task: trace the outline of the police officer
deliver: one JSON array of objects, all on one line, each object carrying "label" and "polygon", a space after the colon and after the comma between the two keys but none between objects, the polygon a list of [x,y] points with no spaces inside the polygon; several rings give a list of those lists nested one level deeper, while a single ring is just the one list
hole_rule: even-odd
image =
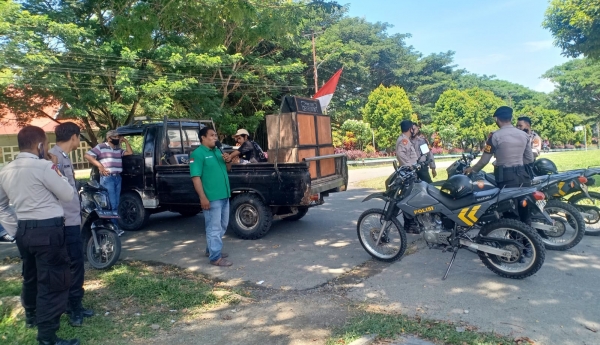
[{"label": "police officer", "polygon": [[[84,294],[84,265],[83,242],[81,236],[81,221],[80,202],[78,197],[74,197],[70,202],[61,202],[64,210],[65,218],[65,238],[68,252],[71,264],[71,286],[69,292],[69,302],[67,306],[67,313],[70,317],[69,322],[71,326],[78,327],[82,326],[83,321],[83,317],[90,317],[94,314],[92,310],[83,308],[82,301]],[[80,129],[74,122],[66,122],[56,126],[55,131],[57,144],[48,152],[57,158],[59,171],[67,178],[75,193],[77,193],[73,165],[68,155],[72,151],[79,147],[80,143]]]},{"label": "police officer", "polygon": [[[400,123],[402,134],[398,137],[396,145],[396,156],[401,166],[412,166],[416,164],[419,158],[411,141],[413,134],[413,122],[409,120],[405,120]],[[404,228],[407,233],[419,233],[419,231],[415,229],[416,225],[412,219],[408,218],[404,214]],[[386,235],[382,240],[384,241],[390,241]]]},{"label": "police officer", "polygon": [[[33,126],[26,126],[17,135],[20,152],[14,161],[4,167],[0,172],[0,221],[9,233],[15,233],[16,241],[22,260],[23,282],[21,300],[26,312],[26,327],[38,326],[37,340],[43,345],[79,345],[79,339],[65,340],[57,338],[56,333],[60,326],[60,317],[66,309],[69,288],[71,283],[70,264],[64,234],[64,213],[60,202],[70,202],[75,196],[73,188],[59,170],[55,159],[47,152],[49,144],[43,129]],[[14,213],[9,206],[11,201],[14,206]],[[45,160],[52,157],[53,162]]]},{"label": "police officer", "polygon": [[424,165],[417,172],[419,179],[428,183],[431,184],[433,183],[429,170],[431,167],[431,172],[434,178],[437,176],[435,163],[433,154],[430,150],[427,155],[422,155],[420,148],[422,144],[429,145],[428,141],[426,140],[420,132],[420,128],[417,124],[413,124],[413,134],[411,138],[412,143],[415,151],[419,157],[418,160],[419,163],[428,162],[428,165]]},{"label": "police officer", "polygon": [[413,134],[413,122],[409,120],[405,120],[400,123],[402,134],[398,137],[396,145],[396,156],[401,166],[412,166],[416,164],[418,159],[416,152],[412,143],[411,142],[411,138]]},{"label": "police officer", "polygon": [[526,133],[514,127],[511,122],[513,110],[505,105],[497,109],[493,115],[497,124],[500,129],[490,134],[486,143],[483,155],[477,164],[470,168],[465,169],[465,174],[469,174],[471,171],[478,172],[486,166],[494,155],[496,158],[494,173],[498,188],[509,187],[529,186],[531,183],[531,178],[525,166],[533,162],[533,155],[530,144],[529,137]]},{"label": "police officer", "polygon": [[523,131],[528,134],[530,139],[532,152],[535,160],[539,156],[542,149],[542,141],[538,134],[531,130],[531,125],[532,123],[530,118],[526,116],[518,117],[517,128]]}]

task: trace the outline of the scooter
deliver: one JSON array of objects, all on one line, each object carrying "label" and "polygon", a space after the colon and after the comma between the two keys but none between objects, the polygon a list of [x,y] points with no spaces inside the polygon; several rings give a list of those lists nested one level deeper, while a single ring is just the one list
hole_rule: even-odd
[{"label": "scooter", "polygon": [[111,267],[118,261],[121,250],[120,230],[114,224],[111,220],[119,218],[117,211],[112,211],[107,190],[94,180],[91,180],[81,187],[79,194],[81,202],[82,226],[82,235],[84,239],[84,252],[91,266],[97,269],[106,269]]}]

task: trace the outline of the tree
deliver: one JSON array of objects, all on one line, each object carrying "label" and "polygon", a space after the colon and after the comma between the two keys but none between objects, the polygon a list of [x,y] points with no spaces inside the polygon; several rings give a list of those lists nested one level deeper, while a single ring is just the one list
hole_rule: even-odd
[{"label": "tree", "polygon": [[545,73],[543,77],[548,78],[554,82],[556,86],[555,90],[551,95],[555,107],[565,113],[575,113],[580,114],[585,118],[595,122],[600,122],[600,61],[596,62],[586,59],[576,59],[555,67]]},{"label": "tree", "polygon": [[55,101],[68,106],[65,115],[82,119],[91,138],[96,142],[91,128],[96,127],[102,131],[132,122],[133,118],[138,115],[203,118],[214,118],[222,134],[232,134],[240,125],[254,131],[265,112],[274,110],[278,99],[284,94],[304,87],[304,64],[297,58],[286,56],[282,53],[286,47],[294,45],[308,9],[327,4],[321,0],[314,3],[302,2],[225,0],[181,1],[157,0],[130,2],[90,0],[84,2],[28,0],[19,3],[3,1],[0,28],[3,38],[0,42],[0,69],[7,68],[15,75],[10,86],[16,92],[2,92],[0,103],[18,112],[23,119],[40,113],[34,108],[22,106],[33,99]]},{"label": "tree", "polygon": [[417,120],[413,114],[412,106],[404,89],[398,86],[386,87],[381,85],[369,95],[368,100],[362,111],[363,119],[375,130],[375,134],[377,145],[381,148],[393,148],[400,133],[399,123],[404,120]]},{"label": "tree", "polygon": [[372,141],[372,132],[369,124],[359,120],[348,119],[341,125],[341,130],[343,134],[347,132],[352,132],[357,140],[358,147],[361,151],[368,144]]},{"label": "tree", "polygon": [[577,58],[581,55],[596,59],[600,58],[600,3],[596,0],[553,0],[546,12],[543,27],[550,30],[555,39],[555,45],[561,49],[564,56]]}]

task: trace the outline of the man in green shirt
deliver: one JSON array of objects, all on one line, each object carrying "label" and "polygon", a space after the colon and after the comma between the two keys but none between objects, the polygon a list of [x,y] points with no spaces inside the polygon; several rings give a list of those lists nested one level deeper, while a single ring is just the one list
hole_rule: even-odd
[{"label": "man in green shirt", "polygon": [[225,259],[228,255],[221,252],[223,246],[222,239],[228,225],[230,204],[229,206],[229,198],[231,194],[226,162],[230,164],[231,160],[228,154],[223,153],[216,148],[217,134],[212,128],[204,127],[199,132],[201,144],[190,156],[190,173],[194,187],[199,196],[204,215],[207,243],[206,256],[208,256],[211,264],[218,266],[232,266],[231,262]]}]

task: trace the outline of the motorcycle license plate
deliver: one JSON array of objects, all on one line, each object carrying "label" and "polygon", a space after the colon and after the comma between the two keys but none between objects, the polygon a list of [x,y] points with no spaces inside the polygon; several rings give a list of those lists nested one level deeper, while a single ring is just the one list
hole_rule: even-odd
[{"label": "motorcycle license plate", "polygon": [[541,211],[543,212],[546,204],[546,200],[539,200],[535,202],[537,203],[536,204]]},{"label": "motorcycle license plate", "polygon": [[120,218],[117,213],[116,213],[112,211],[96,211],[99,217],[99,218],[106,219],[116,219]]}]

